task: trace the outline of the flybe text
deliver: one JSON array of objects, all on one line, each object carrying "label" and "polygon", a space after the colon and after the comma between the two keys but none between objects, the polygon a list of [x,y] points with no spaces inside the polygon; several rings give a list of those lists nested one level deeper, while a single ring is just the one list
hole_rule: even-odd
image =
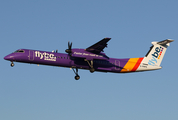
[{"label": "flybe text", "polygon": [[40,57],[38,58],[43,59],[49,61],[56,61],[56,56],[55,58],[54,54],[50,54],[45,52],[42,53],[38,51],[35,51],[35,57]]},{"label": "flybe text", "polygon": [[148,64],[153,66],[157,63],[158,59],[160,59],[162,53],[164,48],[160,47],[156,47],[154,53],[150,55],[152,55],[152,59],[148,61]]},{"label": "flybe text", "polygon": [[162,47],[158,48],[160,47],[156,47],[155,51],[152,55],[153,57],[158,58],[159,54],[160,51]]}]

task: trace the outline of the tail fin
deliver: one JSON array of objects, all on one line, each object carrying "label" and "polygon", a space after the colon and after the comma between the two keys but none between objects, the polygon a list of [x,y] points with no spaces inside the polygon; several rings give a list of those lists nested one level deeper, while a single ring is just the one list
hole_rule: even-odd
[{"label": "tail fin", "polygon": [[163,58],[168,46],[170,46],[170,42],[172,42],[175,40],[167,39],[159,42],[152,42],[152,47],[150,47],[150,49],[142,61],[138,70],[138,71],[143,70],[155,69],[159,69],[161,68],[160,65],[162,61]]}]

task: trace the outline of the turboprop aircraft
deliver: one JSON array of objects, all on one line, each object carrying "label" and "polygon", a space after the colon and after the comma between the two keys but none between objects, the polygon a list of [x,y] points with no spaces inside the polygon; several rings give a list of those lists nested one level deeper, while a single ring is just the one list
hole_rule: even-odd
[{"label": "turboprop aircraft", "polygon": [[62,53],[58,53],[57,50],[51,52],[35,50],[25,49],[19,49],[12,53],[4,57],[5,60],[11,61],[11,65],[13,68],[15,62],[29,63],[31,64],[57,66],[72,68],[72,69],[76,75],[75,78],[77,80],[81,79],[78,73],[78,69],[83,69],[90,70],[91,74],[95,71],[104,72],[123,73],[136,72],[144,71],[161,69],[162,68],[160,65],[165,53],[167,48],[170,44],[170,42],[172,42],[175,40],[168,39],[158,42],[152,42],[152,46],[148,52],[145,57],[135,58],[127,58],[123,59],[111,58],[106,55],[103,51],[104,48],[107,47],[107,42],[112,38],[105,38],[93,45],[85,49],[72,49],[72,43],[68,42],[68,49],[64,50],[67,54]]}]

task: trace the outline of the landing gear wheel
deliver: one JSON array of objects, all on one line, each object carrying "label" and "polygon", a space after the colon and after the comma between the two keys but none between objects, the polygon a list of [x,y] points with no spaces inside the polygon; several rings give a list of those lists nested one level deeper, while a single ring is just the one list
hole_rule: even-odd
[{"label": "landing gear wheel", "polygon": [[14,65],[13,61],[11,64],[11,67],[15,66]]},{"label": "landing gear wheel", "polygon": [[[85,59],[86,62],[87,60],[87,62],[90,67],[90,71],[92,74],[95,70],[93,66],[93,61],[92,59],[89,63],[89,60]],[[90,64],[90,62],[91,62],[91,63]]]},{"label": "landing gear wheel", "polygon": [[92,73],[96,70],[93,68],[91,68],[90,71]]},{"label": "landing gear wheel", "polygon": [[74,78],[76,79],[74,80],[79,80],[80,78],[80,76],[78,74],[78,68],[76,68],[76,71],[74,70],[75,68],[72,68],[72,69],[76,75]]},{"label": "landing gear wheel", "polygon": [[79,80],[80,78],[79,74],[78,76],[77,74],[75,77],[75,80]]}]

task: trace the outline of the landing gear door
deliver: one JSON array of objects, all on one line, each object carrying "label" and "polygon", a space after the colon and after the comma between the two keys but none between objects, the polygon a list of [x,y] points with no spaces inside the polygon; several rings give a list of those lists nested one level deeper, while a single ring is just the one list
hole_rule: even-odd
[{"label": "landing gear door", "polygon": [[34,51],[30,50],[29,51],[29,56],[28,56],[30,61],[33,61],[34,59]]}]

